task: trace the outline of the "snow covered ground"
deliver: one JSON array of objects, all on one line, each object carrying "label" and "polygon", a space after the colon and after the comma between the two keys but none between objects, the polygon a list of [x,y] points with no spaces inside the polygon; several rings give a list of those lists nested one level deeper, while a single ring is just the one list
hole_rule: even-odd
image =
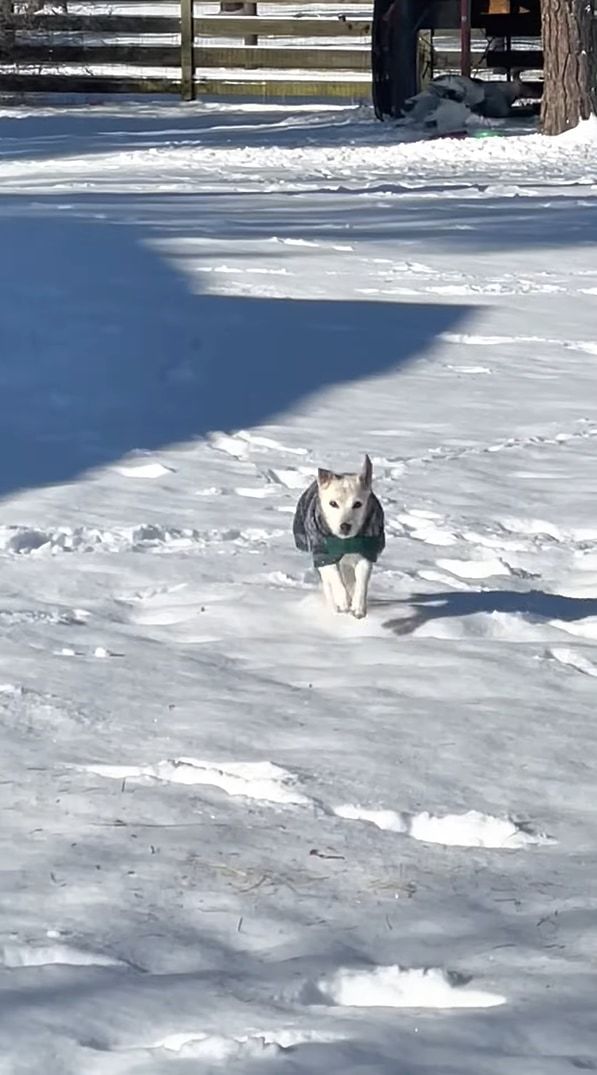
[{"label": "snow covered ground", "polygon": [[[200,1075],[559,1075],[597,1068],[595,1001],[597,890],[595,677],[597,672],[597,138],[595,122],[552,142],[533,135],[406,144],[364,110],[120,103],[87,108],[21,107],[0,112],[1,567],[0,658],[2,865],[0,1072],[4,1075]],[[369,450],[387,516],[388,548],[373,577],[371,615],[362,622],[325,613],[308,561],[293,549],[290,528],[295,501],[319,463],[352,469]]]}]

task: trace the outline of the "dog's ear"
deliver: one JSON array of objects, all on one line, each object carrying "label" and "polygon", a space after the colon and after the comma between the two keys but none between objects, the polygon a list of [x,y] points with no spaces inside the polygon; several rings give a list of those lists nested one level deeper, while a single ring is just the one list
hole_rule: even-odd
[{"label": "dog's ear", "polygon": [[319,468],[318,471],[317,480],[319,487],[325,487],[333,480],[334,476],[332,472],[325,469]]},{"label": "dog's ear", "polygon": [[361,470],[359,477],[361,483],[365,488],[370,489],[372,482],[372,466],[371,461],[368,455],[365,455],[364,461]]}]

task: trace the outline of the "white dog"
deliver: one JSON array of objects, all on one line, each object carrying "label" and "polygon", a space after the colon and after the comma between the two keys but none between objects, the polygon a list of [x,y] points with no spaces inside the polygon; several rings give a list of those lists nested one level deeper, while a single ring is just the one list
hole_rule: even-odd
[{"label": "white dog", "polygon": [[339,475],[327,470],[319,469],[317,478],[302,495],[298,503],[294,519],[293,531],[296,547],[312,553],[314,565],[320,574],[327,603],[337,612],[349,612],[358,619],[367,614],[367,595],[372,566],[385,546],[383,508],[371,490],[372,464],[367,455],[360,473]]}]

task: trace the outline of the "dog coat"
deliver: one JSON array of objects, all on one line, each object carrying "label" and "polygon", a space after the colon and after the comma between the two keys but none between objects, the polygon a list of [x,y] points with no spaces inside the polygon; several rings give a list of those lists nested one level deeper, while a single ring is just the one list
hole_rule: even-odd
[{"label": "dog coat", "polygon": [[314,565],[317,568],[337,563],[347,554],[357,554],[374,563],[385,547],[384,516],[381,504],[373,494],[369,495],[368,509],[360,533],[352,537],[342,538],[334,536],[322,516],[317,480],[305,490],[300,498],[296,509],[293,526],[293,533],[296,547],[303,552],[312,552]]}]

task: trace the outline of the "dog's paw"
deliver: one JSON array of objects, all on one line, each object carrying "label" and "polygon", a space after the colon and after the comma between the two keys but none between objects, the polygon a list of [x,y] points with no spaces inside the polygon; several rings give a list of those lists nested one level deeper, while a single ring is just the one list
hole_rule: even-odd
[{"label": "dog's paw", "polygon": [[328,602],[332,611],[339,614],[346,613],[350,610],[350,603],[347,593],[341,588],[335,588],[334,590],[328,593]]},{"label": "dog's paw", "polygon": [[357,619],[361,619],[366,617],[367,613],[366,607],[362,605],[352,606],[350,610],[352,616]]},{"label": "dog's paw", "polygon": [[344,614],[349,612],[349,607],[348,600],[343,601],[342,600],[338,601],[335,601],[333,607],[335,613],[340,614]]},{"label": "dog's paw", "polygon": [[340,595],[334,595],[328,594],[326,597],[326,605],[330,612],[337,614],[344,614],[350,612],[350,606],[348,598],[344,598]]}]

